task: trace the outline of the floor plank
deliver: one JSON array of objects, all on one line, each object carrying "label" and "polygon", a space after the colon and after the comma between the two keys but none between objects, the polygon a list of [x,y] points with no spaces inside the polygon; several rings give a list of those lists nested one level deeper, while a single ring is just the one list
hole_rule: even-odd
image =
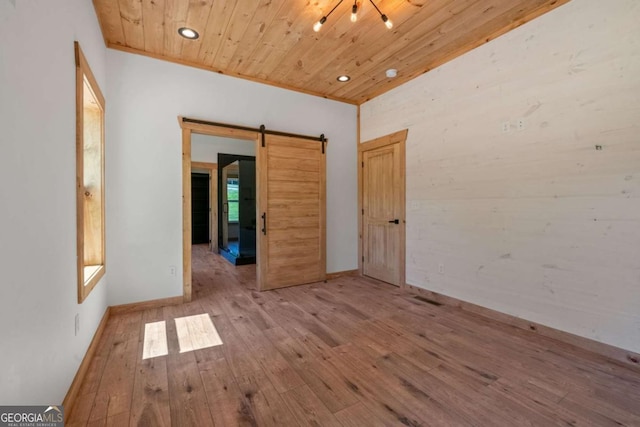
[{"label": "floor plank", "polygon": [[[147,359],[138,358],[137,362],[133,393],[133,398],[130,419],[130,425],[167,427],[171,426],[171,420],[169,400],[169,390],[166,357],[156,357]],[[144,324],[153,322],[164,321],[163,309],[152,309],[144,312],[141,334],[144,334]]]},{"label": "floor plank", "polygon": [[[184,305],[111,316],[81,388],[68,424],[72,426],[306,426],[432,426],[597,425],[640,426],[640,374],[603,357],[548,338],[448,306],[436,306],[400,289],[368,278],[344,277],[320,283],[264,292],[256,291],[255,266],[233,266],[203,246],[193,246],[193,302]],[[180,353],[175,321],[180,316],[209,315],[223,344]],[[145,323],[166,321],[168,355],[142,360]]]},{"label": "floor plank", "polygon": [[206,366],[201,366],[200,374],[202,379],[213,419],[216,425],[224,426],[257,425],[252,409],[248,403],[246,396],[242,393],[230,368],[225,358],[223,357],[215,361],[207,362]]},{"label": "floor plank", "polygon": [[165,318],[167,325],[169,353],[166,357],[169,389],[171,425],[188,426],[198,426],[213,425],[212,419],[204,387],[194,352],[180,353],[176,328],[174,318],[192,314],[187,306],[172,306],[164,308]]},{"label": "floor plank", "polygon": [[334,416],[307,385],[305,385],[289,391],[283,394],[283,398],[291,411],[294,415],[299,425],[313,427],[317,426],[330,427],[340,427],[341,425]]}]

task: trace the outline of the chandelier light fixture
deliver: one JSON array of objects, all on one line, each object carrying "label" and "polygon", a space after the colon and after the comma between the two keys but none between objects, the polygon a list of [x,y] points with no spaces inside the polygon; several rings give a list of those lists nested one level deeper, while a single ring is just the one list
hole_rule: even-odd
[{"label": "chandelier light fixture", "polygon": [[[337,4],[331,9],[329,13],[325,15],[318,21],[314,24],[313,29],[316,32],[320,31],[320,30],[327,19],[344,0],[339,0]],[[383,22],[388,29],[392,29],[393,25],[392,21],[384,14],[380,10],[374,2],[373,0],[369,0],[379,14]],[[351,9],[351,17],[350,15],[351,22],[356,22],[358,17],[357,15],[359,7],[358,0],[355,0]]]}]

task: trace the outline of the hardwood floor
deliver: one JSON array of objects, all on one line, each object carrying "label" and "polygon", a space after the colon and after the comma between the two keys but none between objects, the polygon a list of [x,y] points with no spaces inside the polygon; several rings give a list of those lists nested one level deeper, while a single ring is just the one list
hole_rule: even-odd
[{"label": "hardwood floor", "polygon": [[[585,425],[640,426],[640,374],[597,355],[451,307],[436,305],[386,284],[360,277],[345,277],[322,283],[259,293],[255,291],[255,266],[234,267],[202,246],[193,247],[194,302],[188,304],[113,316],[109,321],[82,388],[68,425],[212,426],[241,425],[278,426],[350,426],[431,425],[458,426]],[[174,318],[209,313],[224,345],[180,354]],[[169,355],[141,360],[145,323],[166,320]]]}]

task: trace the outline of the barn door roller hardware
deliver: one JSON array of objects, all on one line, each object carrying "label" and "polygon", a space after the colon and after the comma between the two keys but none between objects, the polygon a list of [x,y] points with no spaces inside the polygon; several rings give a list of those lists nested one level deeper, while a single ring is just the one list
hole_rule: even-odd
[{"label": "barn door roller hardware", "polygon": [[228,124],[189,118],[185,117],[182,117],[183,123],[189,123],[207,125],[254,132],[260,133],[262,136],[262,146],[265,147],[265,135],[272,135],[290,137],[323,142],[326,143],[326,139],[324,135],[318,136],[314,136],[291,133],[266,129],[266,125],[261,125],[260,128],[254,128],[237,125]]}]

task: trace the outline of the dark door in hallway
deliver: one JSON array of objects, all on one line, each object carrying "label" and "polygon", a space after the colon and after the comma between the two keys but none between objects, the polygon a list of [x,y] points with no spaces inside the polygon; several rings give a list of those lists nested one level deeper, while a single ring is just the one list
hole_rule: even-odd
[{"label": "dark door in hallway", "polygon": [[192,197],[192,244],[210,243],[209,221],[210,209],[210,178],[208,174],[196,173],[192,173],[191,179]]},{"label": "dark door in hallway", "polygon": [[234,265],[256,264],[256,164],[254,156],[218,153],[218,211],[222,213],[218,217],[219,224],[218,229],[218,245],[221,255]]}]

